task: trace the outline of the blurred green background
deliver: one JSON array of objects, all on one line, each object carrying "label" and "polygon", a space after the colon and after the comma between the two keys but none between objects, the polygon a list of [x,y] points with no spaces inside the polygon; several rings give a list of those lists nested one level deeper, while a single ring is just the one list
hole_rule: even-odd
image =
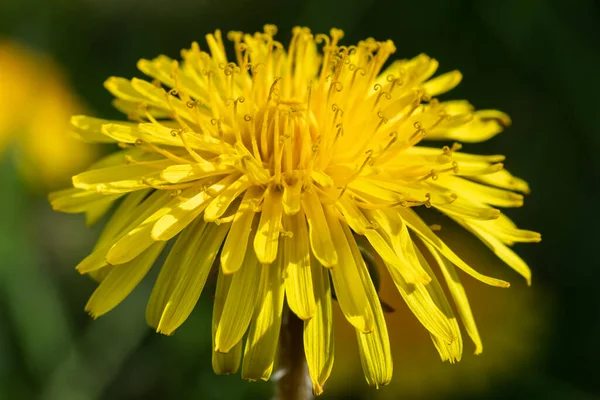
[{"label": "blurred green background", "polygon": [[[394,40],[398,49],[394,57],[412,57],[423,51],[440,61],[440,72],[458,69],[464,73],[463,83],[446,98],[467,98],[478,108],[499,108],[513,117],[513,127],[485,144],[465,146],[465,151],[508,155],[507,168],[530,183],[532,190],[523,208],[506,212],[522,227],[543,233],[542,244],[518,246],[517,251],[532,267],[534,279],[531,289],[482,250],[483,261],[514,284],[509,290],[488,288],[471,281],[468,287],[484,344],[484,354],[475,357],[467,340],[462,362],[454,365],[441,364],[425,332],[405,310],[389,315],[396,368],[392,385],[377,391],[368,388],[361,375],[354,335],[340,328],[336,334],[336,365],[322,398],[357,399],[385,398],[430,399],[600,399],[600,297],[598,293],[600,266],[592,251],[600,242],[597,213],[590,208],[598,203],[600,169],[597,95],[600,90],[600,3],[594,0],[321,1],[209,0],[1,0],[0,5],[0,41],[13,40],[38,52],[38,58],[26,67],[12,67],[25,78],[13,80],[0,50],[0,98],[0,122],[21,113],[20,124],[0,124],[0,215],[0,399],[267,399],[272,394],[272,383],[247,383],[238,376],[214,376],[210,361],[210,294],[204,294],[192,316],[172,338],[154,334],[144,323],[144,309],[155,274],[148,277],[121,306],[95,322],[82,310],[95,284],[72,269],[91,249],[103,223],[88,229],[82,216],[52,213],[44,192],[69,181],[46,178],[58,161],[48,161],[48,167],[31,154],[56,155],[55,143],[43,124],[79,110],[104,118],[120,118],[102,84],[108,76],[141,77],[135,66],[138,59],[164,54],[177,58],[181,49],[215,29],[256,32],[267,22],[279,25],[279,40],[286,44],[293,25],[306,25],[316,32],[327,32],[332,25],[345,30],[344,45],[368,37]],[[82,164],[95,156],[89,148],[71,144],[59,160],[75,157]],[[68,91],[78,105],[40,113],[63,90]],[[46,88],[47,81],[61,80],[63,89]],[[25,92],[34,94],[20,101]]]}]

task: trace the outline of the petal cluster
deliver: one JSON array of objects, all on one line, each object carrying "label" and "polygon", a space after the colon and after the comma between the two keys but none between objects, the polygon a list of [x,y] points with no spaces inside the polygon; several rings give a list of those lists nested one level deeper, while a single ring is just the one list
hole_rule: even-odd
[{"label": "petal cluster", "polygon": [[[504,112],[474,109],[467,101],[438,101],[435,96],[453,89],[462,78],[457,70],[432,78],[439,64],[425,55],[385,64],[395,48],[391,41],[364,40],[353,46],[339,45],[343,32],[333,28],[329,35],[313,35],[307,28],[295,28],[288,49],[275,40],[276,27],[267,25],[262,33],[229,32],[236,58],[229,61],[220,31],[206,36],[207,52],[196,43],[182,53],[182,62],[163,56],[138,62],[138,68],[152,80],[109,78],[104,85],[115,97],[114,105],[128,116],[129,122],[73,116],[72,127],[85,142],[117,143],[121,149],[73,178],[73,188],[54,193],[49,197],[55,209],[66,212],[84,212],[95,221],[119,201],[93,251],[76,268],[100,281],[86,308],[96,318],[118,305],[144,277],[168,242],[174,241],[156,282],[147,307],[147,322],[159,332],[170,335],[184,322],[197,302],[211,273],[218,274],[213,313],[213,367],[217,373],[234,373],[241,367],[243,378],[267,380],[272,373],[284,307],[304,321],[304,348],[315,393],[320,393],[334,362],[332,311],[335,298],[348,322],[354,326],[367,383],[378,387],[391,381],[392,361],[384,314],[372,273],[372,256],[387,270],[410,310],[429,332],[442,359],[452,362],[461,359],[462,339],[455,313],[432,269],[440,271],[466,331],[480,353],[482,345],[457,268],[488,285],[508,287],[507,282],[481,274],[452,251],[418,215],[419,207],[435,208],[476,235],[506,263],[530,281],[528,266],[508,247],[515,242],[539,242],[540,234],[519,229],[495,207],[521,207],[528,185],[503,169],[503,155],[482,156],[462,153],[458,143],[488,140],[511,122]],[[421,146],[423,138],[451,142],[440,149]]]}]

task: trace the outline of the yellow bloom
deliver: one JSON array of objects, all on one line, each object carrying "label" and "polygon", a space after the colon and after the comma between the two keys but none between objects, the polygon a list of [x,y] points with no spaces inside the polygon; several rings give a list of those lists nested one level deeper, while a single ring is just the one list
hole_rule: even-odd
[{"label": "yellow bloom", "polygon": [[362,253],[377,252],[407,305],[428,331],[443,360],[453,362],[461,358],[462,338],[453,311],[432,269],[440,269],[466,331],[480,353],[482,345],[457,268],[486,284],[507,288],[509,283],[481,274],[456,255],[416,213],[420,207],[434,207],[468,229],[529,281],[530,269],[507,245],[541,240],[539,234],[519,229],[495,207],[519,207],[528,185],[502,169],[504,157],[461,154],[457,144],[439,149],[417,146],[423,138],[479,142],[497,134],[511,121],[504,113],[493,110],[475,111],[467,101],[440,102],[434,97],[455,87],[462,77],[456,70],[433,78],[438,62],[424,55],[394,62],[382,71],[387,58],[396,50],[392,42],[368,39],[355,46],[341,46],[342,31],[333,29],[329,35],[312,35],[307,28],[295,28],[288,50],[273,38],[276,28],[267,24],[263,33],[247,34],[231,32],[237,62],[228,62],[220,31],[206,36],[209,54],[196,43],[183,52],[181,64],[164,56],[138,62],[139,69],[154,80],[109,78],[104,86],[116,96],[115,103],[133,122],[110,121],[80,116],[72,117],[73,127],[85,141],[118,143],[122,149],[72,179],[75,187],[50,195],[55,210],[86,213],[97,219],[116,199],[123,198],[92,252],[76,269],[101,281],[85,308],[95,317],[106,313],[126,297],[148,271],[168,241],[178,236],[161,270],[147,307],[147,322],[159,332],[169,335],[185,321],[198,299],[213,265],[218,271],[213,318],[213,367],[218,374],[236,372],[243,356],[242,377],[249,379],[268,379],[273,368],[285,298],[291,311],[304,321],[304,347],[314,391],[320,394],[333,366],[332,298],[334,294],[347,321],[355,328],[364,373],[369,385],[388,384],[392,375],[391,353],[385,319],[373,280]]},{"label": "yellow bloom", "polygon": [[0,41],[0,136],[0,152],[11,142],[15,141],[20,150],[18,160],[21,172],[29,183],[34,187],[44,189],[55,189],[64,185],[72,174],[88,166],[97,156],[99,150],[68,135],[70,116],[77,112],[81,112],[80,102],[71,91],[57,66],[43,56],[36,54],[22,46],[8,41]]}]

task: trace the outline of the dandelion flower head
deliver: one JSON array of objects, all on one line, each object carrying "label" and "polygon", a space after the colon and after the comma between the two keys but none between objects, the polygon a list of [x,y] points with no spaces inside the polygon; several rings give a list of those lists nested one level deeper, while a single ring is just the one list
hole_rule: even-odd
[{"label": "dandelion flower head", "polygon": [[[336,303],[355,330],[365,376],[371,386],[388,384],[392,375],[390,344],[381,302],[370,272],[369,253],[380,257],[409,309],[428,331],[443,361],[459,361],[463,344],[456,316],[433,270],[437,270],[447,285],[457,313],[478,354],[483,348],[458,270],[491,286],[508,287],[507,282],[484,275],[458,257],[419,216],[420,208],[435,208],[474,234],[511,267],[530,281],[530,269],[508,246],[516,242],[539,242],[538,233],[519,229],[495,207],[520,207],[528,185],[503,169],[503,157],[466,154],[456,142],[481,142],[494,136],[511,122],[507,115],[497,110],[475,110],[466,100],[438,101],[435,97],[456,87],[462,76],[457,70],[432,78],[439,63],[426,55],[385,64],[396,49],[392,42],[368,39],[351,46],[340,45],[344,32],[333,28],[328,35],[311,33],[310,29],[295,27],[288,49],[275,39],[276,27],[267,24],[262,33],[229,32],[235,56],[229,60],[220,30],[206,36],[206,48],[196,43],[182,52],[182,62],[163,56],[139,61],[138,68],[152,80],[109,78],[104,85],[115,97],[114,105],[128,116],[128,122],[73,116],[73,128],[85,142],[117,143],[121,149],[73,178],[73,187],[50,195],[55,210],[85,213],[94,221],[119,201],[93,251],[77,267],[79,272],[93,276],[100,283],[85,308],[96,318],[119,304],[147,273],[167,243],[173,241],[147,305],[147,322],[160,333],[171,334],[184,322],[196,304],[211,272],[217,275],[212,322],[214,371],[220,373],[240,372],[248,380],[268,379],[272,373],[284,307],[303,320],[304,353],[315,393],[321,393],[332,368],[334,356],[332,309]],[[447,140],[448,146],[436,148],[421,146],[422,139]]]}]

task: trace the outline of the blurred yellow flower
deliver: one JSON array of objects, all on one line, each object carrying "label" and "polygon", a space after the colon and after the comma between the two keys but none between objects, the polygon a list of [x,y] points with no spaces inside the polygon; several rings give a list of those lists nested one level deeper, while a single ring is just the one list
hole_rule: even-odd
[{"label": "blurred yellow flower", "polygon": [[[458,270],[492,286],[509,287],[508,282],[484,275],[459,257],[417,213],[420,209],[433,207],[469,230],[529,282],[530,270],[508,246],[516,242],[538,242],[540,234],[519,229],[495,207],[521,207],[528,186],[503,169],[504,156],[463,154],[458,143],[438,149],[418,145],[423,138],[477,142],[493,137],[511,122],[507,115],[497,110],[476,110],[465,100],[441,102],[433,97],[453,89],[462,78],[456,70],[431,79],[439,63],[424,54],[383,67],[395,48],[391,41],[363,40],[355,46],[341,46],[342,30],[332,29],[330,35],[313,35],[307,28],[295,28],[288,50],[273,38],[277,28],[269,25],[254,35],[231,32],[237,63],[228,61],[220,31],[207,35],[209,54],[196,43],[182,53],[181,63],[164,56],[138,62],[139,69],[155,80],[109,78],[104,85],[117,98],[114,104],[134,122],[110,121],[81,116],[71,119],[75,130],[87,142],[116,142],[123,148],[72,179],[75,187],[51,194],[50,201],[56,210],[102,215],[115,200],[122,199],[94,249],[76,268],[101,282],[85,308],[96,318],[118,305],[144,277],[168,241],[177,238],[158,277],[147,308],[147,322],[159,332],[170,335],[186,320],[196,303],[215,263],[218,275],[213,316],[213,368],[218,373],[233,373],[241,366],[244,379],[268,379],[272,373],[285,301],[292,312],[304,321],[304,349],[314,392],[320,394],[333,366],[333,297],[345,318],[354,327],[366,382],[377,387],[391,382],[392,356],[386,323],[372,273],[356,240],[364,241],[377,256],[409,309],[428,331],[443,361],[455,362],[461,359],[463,343],[457,315],[480,353],[483,347]],[[438,269],[456,306],[457,317],[432,269]]]},{"label": "blurred yellow flower", "polygon": [[81,142],[71,135],[69,122],[70,116],[82,110],[81,103],[72,92],[59,68],[45,56],[35,53],[22,45],[8,40],[0,40],[0,118],[0,154],[11,143],[16,143],[18,150],[18,162],[20,170],[31,187],[42,190],[51,190],[66,185],[73,173],[89,166],[99,153],[98,148]]}]

